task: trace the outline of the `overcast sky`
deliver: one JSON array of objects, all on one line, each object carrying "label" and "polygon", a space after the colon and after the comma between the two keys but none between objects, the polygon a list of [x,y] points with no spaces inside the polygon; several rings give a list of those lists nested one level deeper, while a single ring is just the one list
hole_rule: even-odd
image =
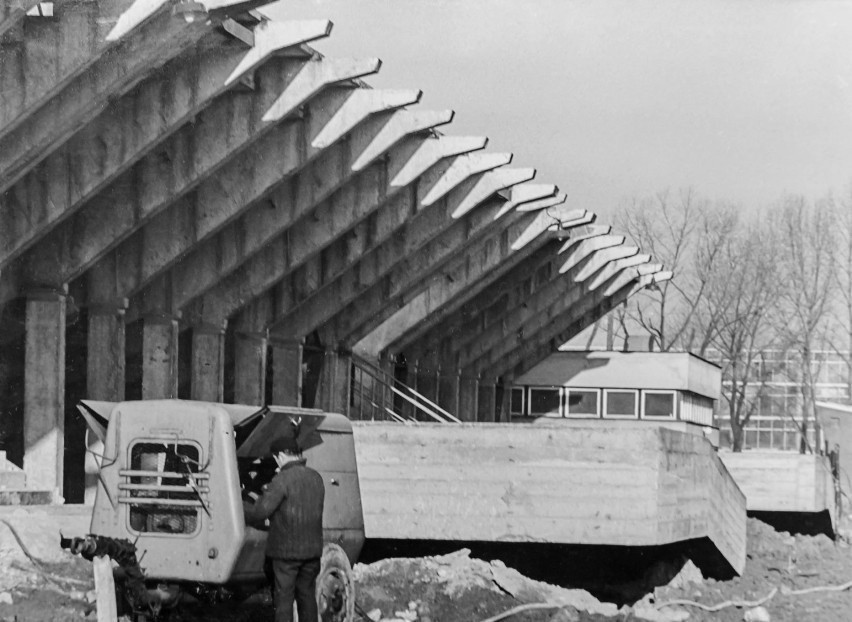
[{"label": "overcast sky", "polygon": [[852,182],[852,2],[809,0],[285,0],[263,10],[278,19],[329,18],[336,24],[330,38],[315,45],[324,54],[339,56],[376,56],[384,60],[380,74],[367,80],[376,87],[423,89],[422,106],[457,111],[446,133],[487,135],[490,150],[514,152],[514,165],[537,167],[537,181],[559,184],[570,204],[606,214],[625,198],[664,189],[694,186],[703,196],[733,201],[746,207],[770,204],[787,191],[816,198],[832,190],[840,194]]}]

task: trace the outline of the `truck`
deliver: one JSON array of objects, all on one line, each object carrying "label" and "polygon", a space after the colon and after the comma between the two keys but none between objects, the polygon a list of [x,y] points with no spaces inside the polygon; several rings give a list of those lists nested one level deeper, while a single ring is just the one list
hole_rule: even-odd
[{"label": "truck", "polygon": [[255,406],[168,399],[115,402],[83,400],[77,406],[88,427],[87,444],[97,463],[97,484],[89,535],[62,539],[61,546],[90,559],[107,554],[115,563],[116,586],[134,620],[156,619],[183,601],[192,599],[213,603],[226,598],[241,598],[258,590],[268,581],[265,565],[266,530],[245,524],[242,505],[260,495],[277,470],[269,447],[274,440],[289,435],[297,440],[309,465],[323,476],[326,493],[323,523],[325,541],[316,591],[320,615],[323,622],[347,622],[354,619],[354,586],[351,569],[364,544],[364,523],[351,422],[345,416],[313,409],[278,406]]}]

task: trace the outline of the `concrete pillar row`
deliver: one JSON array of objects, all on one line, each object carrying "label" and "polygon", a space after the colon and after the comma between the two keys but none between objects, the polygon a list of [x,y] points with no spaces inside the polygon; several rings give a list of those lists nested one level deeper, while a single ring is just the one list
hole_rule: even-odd
[{"label": "concrete pillar row", "polygon": [[234,355],[235,359],[234,382],[234,399],[237,404],[264,405],[266,392],[267,352],[269,343],[268,334],[264,332],[235,331],[234,336]]},{"label": "concrete pillar row", "polygon": [[64,441],[65,347],[66,305],[67,289],[34,289],[26,295],[25,344],[25,378],[23,422],[24,450],[23,463],[27,488],[52,491],[61,497],[63,484]]},{"label": "concrete pillar row", "polygon": [[303,340],[284,339],[270,334],[269,339],[269,345],[272,349],[272,396],[273,404],[298,407],[302,406],[303,364],[302,359],[304,345]]},{"label": "concrete pillar row", "polygon": [[142,316],[143,328],[142,361],[142,399],[172,399],[178,397],[178,345],[179,317],[168,313],[149,313]]},{"label": "concrete pillar row", "polygon": [[191,399],[214,402],[222,402],[224,398],[224,356],[225,332],[227,325],[227,320],[220,323],[203,323],[192,326],[192,349],[190,383],[190,389]]},{"label": "concrete pillar row", "polygon": [[[124,401],[125,395],[125,313],[127,306],[127,299],[123,299],[110,303],[88,304],[87,367],[87,384],[86,397],[90,399],[114,402]],[[93,433],[86,433],[87,450],[84,460],[85,484],[85,503],[92,504],[97,490],[99,465],[95,456],[103,455],[103,445]]]}]

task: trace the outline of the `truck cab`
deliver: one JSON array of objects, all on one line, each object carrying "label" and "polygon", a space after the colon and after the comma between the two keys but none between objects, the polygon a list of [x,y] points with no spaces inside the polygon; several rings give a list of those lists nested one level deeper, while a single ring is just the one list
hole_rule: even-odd
[{"label": "truck cab", "polygon": [[77,407],[104,448],[99,453],[98,487],[95,498],[90,534],[133,541],[147,580],[162,582],[198,582],[217,586],[262,581],[266,531],[245,525],[242,504],[260,493],[275,473],[270,443],[285,434],[298,439],[308,464],[322,475],[325,485],[324,533],[326,542],[340,546],[351,564],[356,560],[364,541],[364,526],[352,428],[349,420],[341,415],[310,409],[270,406],[261,407],[178,400],[148,400],[113,403],[84,401]]}]

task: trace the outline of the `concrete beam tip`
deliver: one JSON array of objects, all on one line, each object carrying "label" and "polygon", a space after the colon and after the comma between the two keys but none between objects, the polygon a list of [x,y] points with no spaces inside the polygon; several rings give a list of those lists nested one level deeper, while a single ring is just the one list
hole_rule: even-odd
[{"label": "concrete beam tip", "polygon": [[308,62],[288,85],[262,117],[263,122],[277,122],[284,118],[304,103],[323,88],[330,85],[360,78],[377,72],[381,66],[381,60],[374,57],[367,58],[324,58]]},{"label": "concrete beam tip", "polygon": [[387,90],[355,89],[340,108],[316,135],[310,145],[315,149],[324,149],[334,143],[371,115],[381,112],[401,108],[418,103],[422,96],[422,90],[408,89]]},{"label": "concrete beam tip", "polygon": [[113,27],[104,39],[108,42],[115,42],[119,41],[153,15],[162,7],[170,2],[167,0],[135,0],[128,9],[121,14]]}]

